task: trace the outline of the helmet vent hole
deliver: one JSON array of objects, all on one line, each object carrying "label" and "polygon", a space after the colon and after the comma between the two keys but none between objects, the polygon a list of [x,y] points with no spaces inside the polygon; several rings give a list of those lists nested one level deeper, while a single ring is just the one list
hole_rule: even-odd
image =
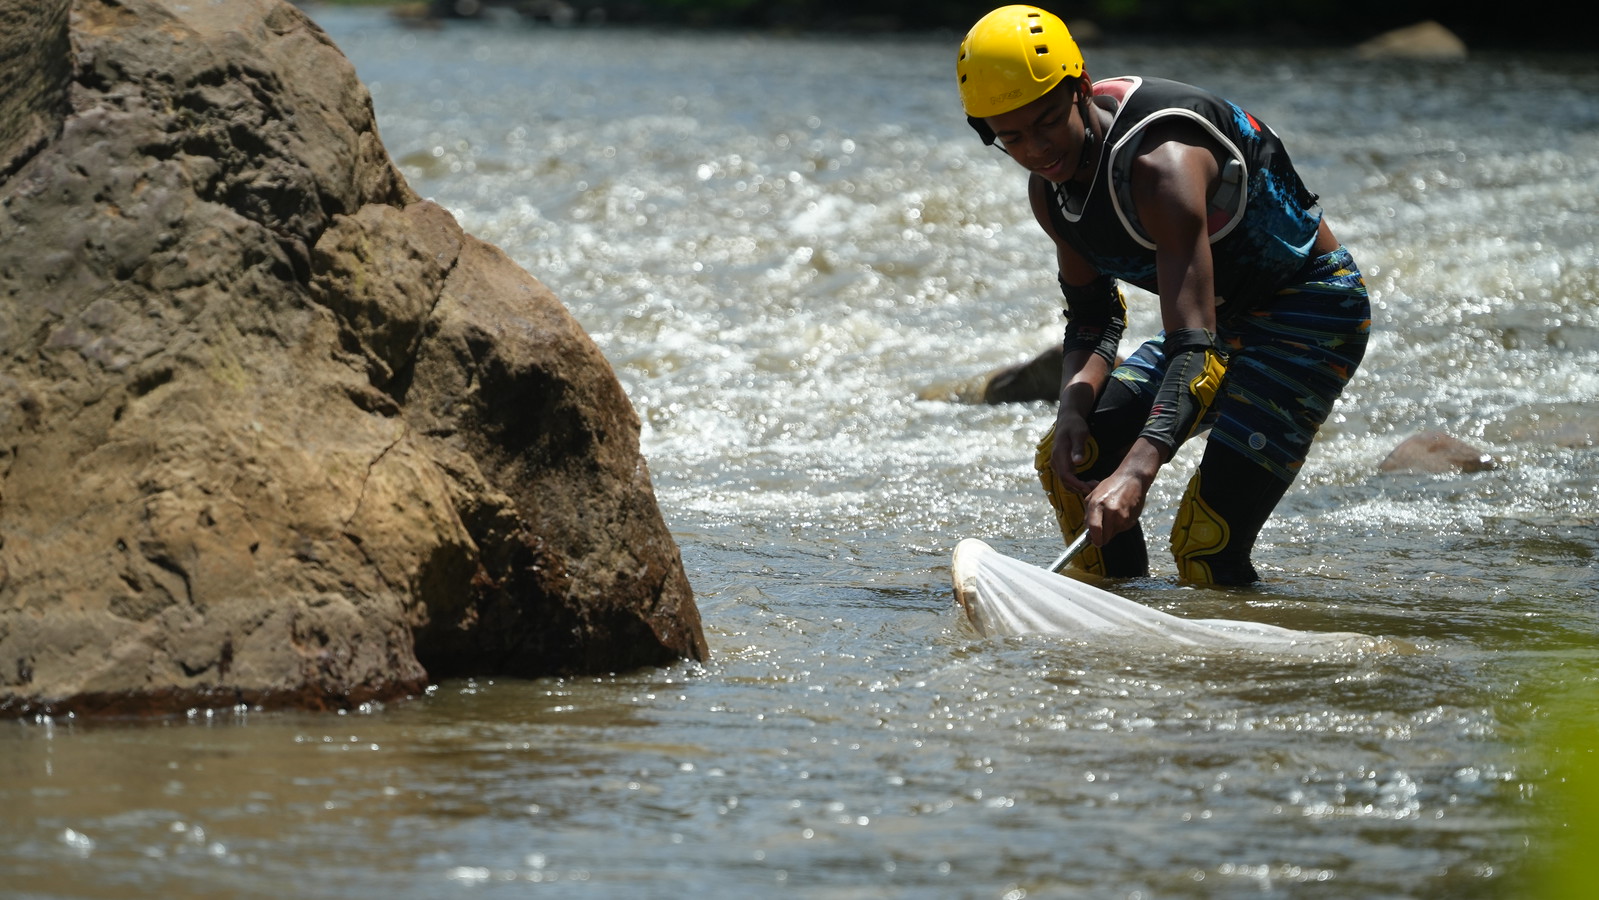
[{"label": "helmet vent hole", "polygon": [[1042,44],[1035,47],[1035,53],[1040,56],[1045,56],[1049,55],[1049,49],[1047,44]]}]

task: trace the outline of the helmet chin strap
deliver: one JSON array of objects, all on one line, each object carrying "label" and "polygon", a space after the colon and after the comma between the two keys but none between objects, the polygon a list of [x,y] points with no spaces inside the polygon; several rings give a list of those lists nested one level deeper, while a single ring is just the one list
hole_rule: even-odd
[{"label": "helmet chin strap", "polygon": [[1092,107],[1086,90],[1079,95],[1079,110],[1083,120],[1085,133],[1078,168],[1079,172],[1090,167],[1091,163],[1097,163],[1099,155],[1097,149],[1099,140],[1091,125]]}]

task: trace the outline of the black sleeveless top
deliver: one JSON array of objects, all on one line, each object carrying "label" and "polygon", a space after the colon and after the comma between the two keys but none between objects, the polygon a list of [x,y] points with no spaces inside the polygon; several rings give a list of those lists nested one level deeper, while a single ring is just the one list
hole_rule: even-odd
[{"label": "black sleeveless top", "polygon": [[1131,163],[1148,124],[1174,116],[1198,124],[1224,149],[1223,184],[1211,201],[1209,229],[1219,318],[1230,319],[1298,280],[1294,278],[1307,262],[1322,215],[1315,196],[1304,187],[1282,143],[1271,129],[1231,102],[1196,87],[1165,79],[1126,77],[1096,82],[1093,96],[1116,98],[1118,104],[1093,181],[1085,196],[1068,193],[1066,185],[1054,185],[1050,213],[1059,235],[1101,272],[1153,292],[1157,291],[1155,246],[1139,225],[1129,189]]}]

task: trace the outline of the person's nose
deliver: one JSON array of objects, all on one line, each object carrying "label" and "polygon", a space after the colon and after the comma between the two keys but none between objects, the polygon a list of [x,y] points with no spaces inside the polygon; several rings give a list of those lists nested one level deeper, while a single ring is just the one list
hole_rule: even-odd
[{"label": "person's nose", "polygon": [[1054,143],[1047,134],[1038,133],[1027,135],[1023,142],[1023,157],[1028,161],[1045,161],[1053,157],[1055,150]]}]

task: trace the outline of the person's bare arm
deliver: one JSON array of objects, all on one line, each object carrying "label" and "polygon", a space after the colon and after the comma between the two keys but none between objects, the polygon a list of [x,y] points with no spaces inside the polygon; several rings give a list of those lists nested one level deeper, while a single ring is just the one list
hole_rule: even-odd
[{"label": "person's bare arm", "polygon": [[[1079,478],[1075,468],[1085,460],[1089,435],[1088,420],[1107,381],[1113,362],[1090,349],[1074,349],[1063,356],[1059,399],[1051,464],[1056,476],[1066,488],[1080,495],[1087,495],[1094,485]],[[1047,206],[1053,201],[1048,183],[1036,176],[1031,182],[1029,193],[1035,218],[1055,245],[1061,285],[1083,286],[1096,282],[1101,274],[1059,236],[1055,228]]]},{"label": "person's bare arm", "polygon": [[[1181,341],[1199,331],[1213,336],[1216,329],[1213,267],[1207,228],[1207,199],[1219,171],[1216,155],[1196,129],[1156,126],[1144,137],[1143,146],[1132,167],[1132,195],[1142,228],[1156,245],[1157,278],[1163,328],[1168,338],[1168,358],[1172,358],[1174,337]],[[1115,471],[1097,485],[1087,497],[1086,524],[1097,547],[1136,524],[1160,467],[1169,461],[1184,434],[1169,444],[1146,433],[1136,440]],[[1159,398],[1151,418],[1162,414]],[[1169,380],[1180,376],[1175,369],[1168,373]]]}]

